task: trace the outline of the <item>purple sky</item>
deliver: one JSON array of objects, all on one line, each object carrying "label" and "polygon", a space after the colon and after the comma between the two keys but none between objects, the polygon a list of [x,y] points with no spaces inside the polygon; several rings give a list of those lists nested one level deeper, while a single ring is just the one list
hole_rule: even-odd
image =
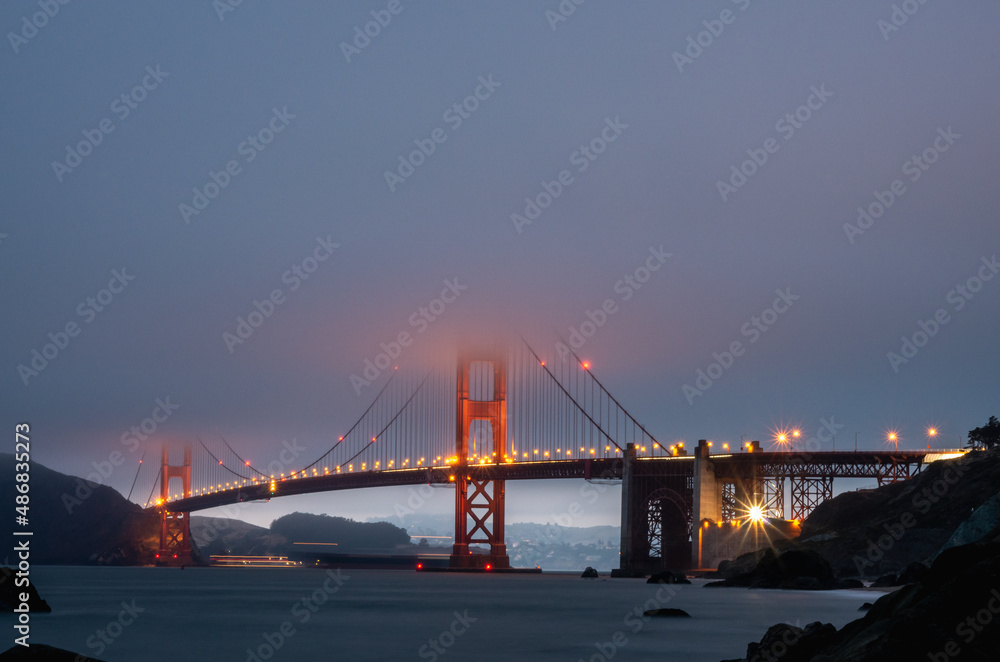
[{"label": "purple sky", "polygon": [[[610,298],[614,311],[580,350],[609,389],[662,441],[768,439],[771,427],[795,423],[811,436],[826,418],[842,426],[836,445],[882,448],[885,429],[897,428],[906,447],[923,448],[928,424],[942,430],[936,445],[952,447],[998,411],[997,170],[998,4],[859,2],[785,5],[757,0],[694,2],[350,2],[244,3],[222,14],[210,3],[69,3],[47,18],[35,1],[3,2],[0,116],[0,269],[5,322],[0,399],[8,425],[27,419],[35,432],[34,459],[56,469],[85,475],[117,449],[138,460],[120,438],[166,398],[176,407],[153,438],[225,437],[242,453],[265,465],[293,437],[311,462],[364,410],[381,381],[357,394],[351,380],[387,341],[421,328],[410,317],[440,295],[447,279],[468,288],[416,337],[399,362],[415,362],[495,329],[518,330],[545,354]],[[362,517],[390,513],[407,491],[380,490],[276,501],[245,514],[259,523],[296,508]],[[511,485],[508,519],[545,521],[578,498],[579,484]],[[277,288],[273,314],[241,344],[225,337]],[[616,523],[619,505],[613,494],[576,524]],[[129,463],[107,481],[127,493],[135,465]],[[50,332],[66,344],[38,371]],[[452,496],[443,492],[427,510],[448,512]]]}]

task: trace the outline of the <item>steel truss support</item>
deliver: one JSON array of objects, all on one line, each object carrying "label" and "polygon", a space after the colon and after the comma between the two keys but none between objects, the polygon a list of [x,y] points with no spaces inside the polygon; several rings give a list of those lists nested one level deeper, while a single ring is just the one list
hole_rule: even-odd
[{"label": "steel truss support", "polygon": [[733,482],[722,482],[721,519],[725,522],[731,522],[737,520],[739,516],[736,492],[736,484]]},{"label": "steel truss support", "polygon": [[902,481],[911,477],[916,473],[913,469],[913,464],[902,462],[893,462],[890,464],[884,464],[880,466],[880,470],[877,476],[878,484],[880,486],[891,483]]},{"label": "steel truss support", "polygon": [[833,497],[833,476],[817,477],[803,477],[791,476],[791,510],[790,519],[800,521],[805,520],[820,502]]},{"label": "steel truss support", "polygon": [[785,496],[784,488],[785,480],[782,476],[775,478],[765,478],[759,479],[758,486],[758,493],[760,497],[760,505],[763,516],[769,518],[784,519],[785,503]]}]

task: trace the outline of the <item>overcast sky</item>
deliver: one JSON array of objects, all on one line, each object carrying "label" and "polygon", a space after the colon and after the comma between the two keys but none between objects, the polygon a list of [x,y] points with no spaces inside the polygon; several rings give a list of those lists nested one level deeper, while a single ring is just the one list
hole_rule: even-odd
[{"label": "overcast sky", "polygon": [[[609,389],[662,441],[768,439],[772,427],[793,423],[812,436],[825,420],[837,423],[836,447],[882,448],[886,429],[898,429],[904,447],[925,448],[928,424],[942,430],[936,445],[953,447],[999,410],[998,265],[998,4],[981,1],[792,3],[743,0],[702,2],[309,2],[53,3],[48,17],[37,1],[15,0],[0,6],[5,43],[0,49],[0,274],[5,317],[0,384],[5,420],[32,423],[34,460],[82,475],[120,449],[130,462],[108,481],[127,493],[138,457],[121,439],[168,397],[175,408],[151,440],[223,435],[241,452],[265,465],[287,440],[296,439],[311,462],[364,410],[376,388],[356,392],[350,378],[401,332],[416,330],[409,317],[441,294],[447,280],[466,288],[398,359],[403,363],[498,328],[515,329],[548,354],[610,298],[615,310],[579,349]],[[295,508],[362,517],[391,513],[406,490],[380,490],[282,500],[247,510],[260,523]],[[508,519],[545,521],[578,497],[578,484],[510,485]],[[277,289],[273,313],[239,343],[237,326]],[[619,505],[613,495],[575,523],[617,523]],[[442,492],[427,511],[449,511],[453,497]]]}]

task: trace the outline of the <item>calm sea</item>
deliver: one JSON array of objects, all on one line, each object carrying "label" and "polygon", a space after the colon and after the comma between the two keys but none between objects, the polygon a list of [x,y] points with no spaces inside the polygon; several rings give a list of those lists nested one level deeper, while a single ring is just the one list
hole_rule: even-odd
[{"label": "calm sea", "polygon": [[[31,639],[109,661],[212,661],[295,660],[426,660],[447,662],[471,660],[549,661],[655,660],[712,661],[742,656],[748,641],[759,639],[769,625],[779,622],[804,624],[818,619],[840,626],[860,616],[859,606],[879,595],[861,591],[807,592],[701,588],[704,582],[667,588],[627,579],[584,580],[575,575],[460,575],[399,571],[291,569],[35,567],[31,577],[54,613],[33,615]],[[686,610],[693,618],[645,620],[636,614],[649,607],[671,607]],[[13,616],[5,615],[7,640],[1,650],[13,645]]]}]

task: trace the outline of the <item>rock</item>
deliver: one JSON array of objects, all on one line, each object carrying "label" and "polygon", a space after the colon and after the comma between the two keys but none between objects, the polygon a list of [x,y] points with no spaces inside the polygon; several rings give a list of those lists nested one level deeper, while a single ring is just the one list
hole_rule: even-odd
[{"label": "rock", "polygon": [[1000,527],[1000,493],[997,493],[973,511],[969,517],[961,523],[949,539],[935,555],[934,559],[947,549],[958,546],[972,543],[992,537]]},{"label": "rock", "polygon": [[869,602],[865,602],[861,607],[859,607],[858,611],[867,611],[872,608],[873,604]]},{"label": "rock", "polygon": [[925,565],[918,562],[911,562],[897,577],[897,585],[904,585],[921,583],[927,575],[929,568]]},{"label": "rock", "polygon": [[36,613],[51,612],[51,608],[44,599],[40,597],[34,585],[30,584],[26,587],[19,587],[15,585],[15,570],[8,567],[0,567],[0,612],[12,612],[21,602],[19,594],[26,591],[29,595],[28,604],[31,612]]},{"label": "rock", "polygon": [[48,662],[102,662],[99,660],[50,646],[32,643],[29,648],[17,645],[0,654],[0,662],[17,662],[21,661]]},{"label": "rock", "polygon": [[863,582],[858,579],[854,578],[849,578],[845,579],[838,580],[838,589],[851,589],[864,588]]},{"label": "rock", "polygon": [[760,642],[748,644],[746,657],[735,662],[770,660],[780,660],[784,662],[807,662],[812,659],[812,655],[830,641],[838,633],[832,624],[813,622],[801,628],[787,624],[778,624],[769,628]]},{"label": "rock", "polygon": [[[783,662],[882,662],[886,660],[996,660],[1000,644],[1000,627],[985,627],[987,615],[995,620],[997,613],[990,608],[1000,602],[1000,543],[981,543],[946,549],[924,573],[921,581],[884,595],[867,608],[866,614],[837,631],[831,626],[810,624],[796,640],[795,628],[784,624],[771,627],[760,642],[748,644],[748,659],[779,659]],[[968,625],[970,617],[980,620],[976,627]]]},{"label": "rock", "polygon": [[706,587],[727,586],[734,586],[756,588],[770,588],[800,590],[828,590],[848,587],[835,577],[830,565],[824,558],[814,551],[791,549],[779,554],[775,553],[773,549],[768,549],[752,571],[726,579],[722,582],[707,583]]},{"label": "rock", "polygon": [[659,609],[646,610],[643,615],[653,617],[690,617],[690,614],[682,610],[673,608],[657,608]]},{"label": "rock", "polygon": [[871,587],[876,587],[878,588],[900,586],[896,573],[887,573],[877,578],[876,580],[872,582]]},{"label": "rock", "polygon": [[950,548],[940,554],[929,569],[921,575],[920,582],[927,586],[936,587],[942,585],[957,573],[992,559],[1000,563],[1000,543],[978,543]]},{"label": "rock", "polygon": [[675,573],[668,570],[664,570],[659,572],[654,573],[647,579],[647,583],[672,584],[690,584],[691,582],[681,573]]},{"label": "rock", "polygon": [[595,568],[588,566],[581,575],[582,578],[598,578],[599,574]]}]

